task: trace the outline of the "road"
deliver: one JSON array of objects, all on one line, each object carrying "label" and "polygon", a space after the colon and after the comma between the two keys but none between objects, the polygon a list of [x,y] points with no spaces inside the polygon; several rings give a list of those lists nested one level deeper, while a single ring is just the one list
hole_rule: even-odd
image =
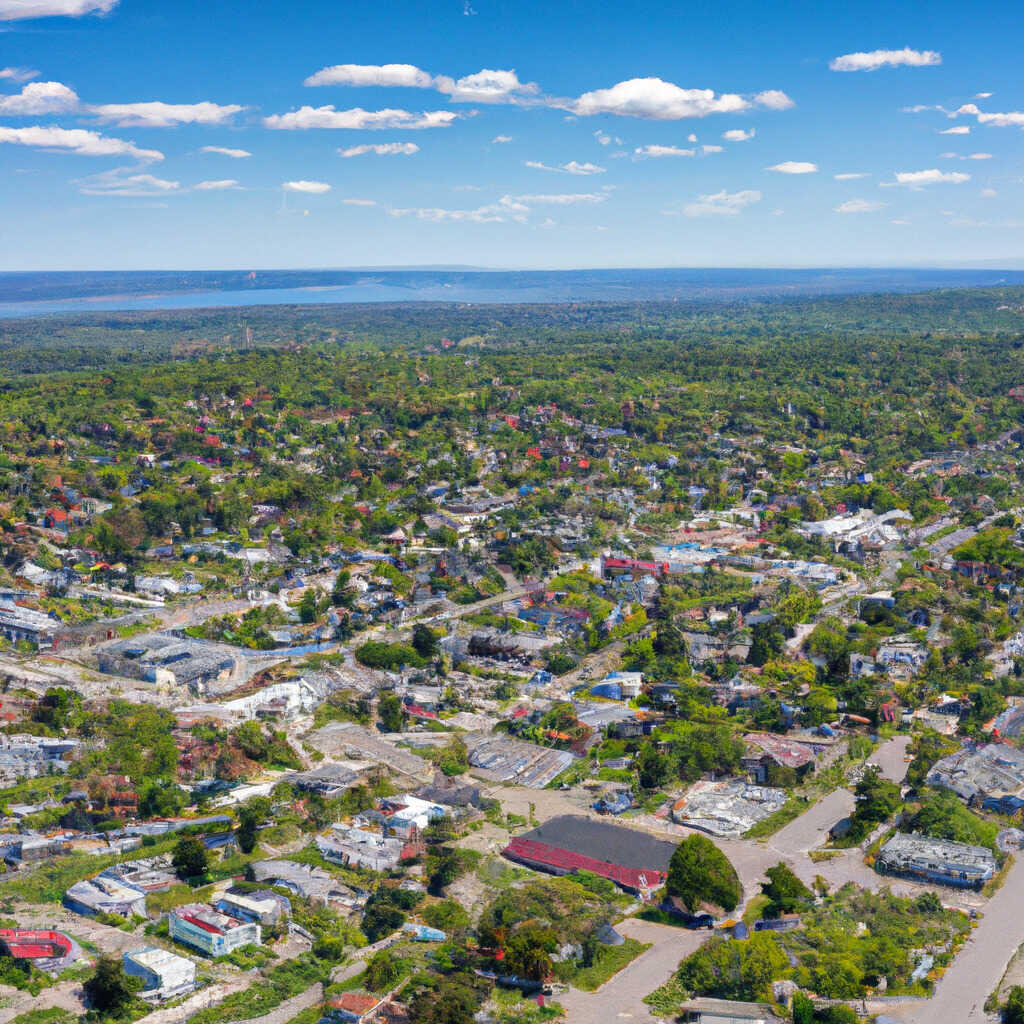
[{"label": "road", "polygon": [[568,1024],[597,1024],[608,1021],[655,1022],[663,1019],[654,1015],[641,999],[668,981],[682,959],[694,952],[712,933],[706,930],[693,931],[630,918],[615,928],[624,935],[653,945],[596,991],[588,992],[572,989],[557,1000],[566,1010]]}]

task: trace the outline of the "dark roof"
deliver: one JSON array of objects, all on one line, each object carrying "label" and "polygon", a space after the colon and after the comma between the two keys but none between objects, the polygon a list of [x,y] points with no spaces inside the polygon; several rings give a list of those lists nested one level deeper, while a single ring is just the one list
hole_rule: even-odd
[{"label": "dark roof", "polygon": [[563,815],[552,819],[520,837],[630,868],[666,870],[677,843],[661,840],[635,829],[592,820],[581,816]]}]

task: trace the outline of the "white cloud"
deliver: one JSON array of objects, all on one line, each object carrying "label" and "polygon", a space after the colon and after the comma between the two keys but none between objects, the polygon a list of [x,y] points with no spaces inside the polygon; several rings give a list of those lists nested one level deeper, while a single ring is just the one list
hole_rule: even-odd
[{"label": "white cloud", "polygon": [[980,92],[974,95],[976,99],[985,99],[989,98],[994,94],[991,92]]},{"label": "white cloud", "polygon": [[908,48],[897,50],[878,50],[867,52],[856,52],[834,58],[829,65],[831,70],[841,72],[874,71],[884,67],[896,67],[901,66],[916,67],[941,65],[942,61],[941,54],[931,50],[919,51]]},{"label": "white cloud", "polygon": [[436,90],[448,95],[452,102],[490,103],[516,102],[525,96],[531,96],[539,93],[539,86],[535,83],[524,83],[519,80],[515,70],[500,70],[484,69],[476,73],[454,80],[446,76],[437,76],[434,81]]},{"label": "white cloud", "polygon": [[582,194],[543,194],[521,195],[513,197],[517,202],[527,204],[545,204],[562,205],[595,204],[605,202],[608,197],[608,193],[586,193]]},{"label": "white cloud", "polygon": [[738,215],[744,208],[760,201],[762,196],[758,190],[744,190],[732,193],[723,190],[717,193],[699,196],[697,201],[685,205],[682,212],[686,216],[692,218],[723,215],[728,216]]},{"label": "white cloud", "polygon": [[305,80],[305,86],[367,86],[433,89],[449,96],[453,102],[497,103],[515,102],[517,98],[538,93],[540,88],[534,83],[522,83],[514,70],[498,70],[486,69],[457,79],[443,75],[433,75],[413,65],[403,64],[368,65],[343,64],[324,68]]},{"label": "white cloud", "polygon": [[363,207],[373,207],[377,205],[376,201],[372,200],[355,198],[345,198],[340,201],[344,205]]},{"label": "white cloud", "polygon": [[550,166],[538,161],[525,161],[525,166],[535,169],[556,172],[560,172],[584,176],[605,173],[606,169],[590,162],[581,163],[574,160],[562,165]]},{"label": "white cloud", "polygon": [[24,86],[19,94],[7,95],[0,95],[0,114],[11,116],[32,116],[64,112],[74,110],[79,105],[79,98],[73,90],[59,82],[33,82]]},{"label": "white cloud", "polygon": [[391,129],[416,130],[450,126],[460,115],[451,111],[431,111],[415,113],[400,109],[387,109],[376,111],[368,111],[361,108],[337,110],[331,105],[314,108],[307,105],[296,111],[267,117],[263,121],[266,128],[281,130],[333,129],[340,130],[386,130]]},{"label": "white cloud", "polygon": [[817,164],[809,162],[797,161],[786,161],[766,168],[767,170],[790,175],[799,175],[817,172],[819,168]]},{"label": "white cloud", "polygon": [[733,129],[723,132],[722,137],[725,141],[736,142],[748,141],[755,136],[755,130]]},{"label": "white cloud", "polygon": [[981,190],[980,196],[986,198],[991,198],[997,196],[997,191],[992,188],[985,188]]},{"label": "white cloud", "polygon": [[965,159],[976,160],[983,160],[992,159],[993,154],[985,152],[979,152],[968,155]]},{"label": "white cloud", "polygon": [[349,158],[368,154],[385,155],[412,155],[419,151],[419,146],[414,143],[401,143],[395,142],[383,144],[366,144],[338,150],[339,154],[345,158]]},{"label": "white cloud", "polygon": [[796,104],[787,94],[780,90],[765,90],[754,95],[754,102],[760,106],[775,110],[785,110],[790,109]]},{"label": "white cloud", "polygon": [[[706,116],[717,113],[734,113],[748,109],[752,101],[738,94],[726,93],[717,95],[711,89],[685,89],[656,77],[628,79],[609,88],[587,92],[565,106],[575,114],[585,116],[603,113],[657,120],[673,120]],[[753,102],[774,109],[784,109],[793,102],[782,92],[771,90],[755,95]]]},{"label": "white cloud", "polygon": [[369,65],[343,64],[323,68],[305,80],[304,85],[312,87],[336,85],[423,88],[432,88],[434,84],[433,76],[413,65],[402,64]]},{"label": "white cloud", "polygon": [[200,151],[206,153],[223,155],[235,159],[241,159],[251,157],[252,153],[246,150],[242,149],[214,146],[203,146]]},{"label": "white cloud", "polygon": [[89,14],[107,14],[117,5],[118,0],[0,0],[0,21],[8,21],[58,16],[79,17]]},{"label": "white cloud", "polygon": [[612,141],[612,137],[599,129],[592,134],[598,143],[603,146],[609,146]]},{"label": "white cloud", "polygon": [[490,204],[471,210],[456,210],[437,208],[424,208],[392,209],[388,211],[392,217],[404,217],[411,216],[421,220],[434,222],[455,221],[465,221],[477,223],[498,223],[510,221],[524,222],[530,209],[512,196],[505,195],[496,203]]},{"label": "white cloud", "polygon": [[41,149],[60,150],[87,156],[129,156],[141,161],[153,162],[163,160],[163,154],[159,151],[142,149],[128,141],[103,136],[96,132],[82,129],[65,129],[54,126],[38,126],[19,128],[0,126],[0,143],[8,143],[28,146]]},{"label": "white cloud", "polygon": [[902,218],[895,219],[891,219],[891,223],[895,225],[906,226],[911,224],[910,220]]},{"label": "white cloud", "polygon": [[988,124],[998,127],[1019,127],[1024,128],[1024,112],[1017,111],[1005,112],[983,112],[974,103],[963,105],[951,113],[951,117],[966,115],[975,116],[979,124]]},{"label": "white cloud", "polygon": [[316,181],[304,180],[287,181],[282,184],[282,188],[287,192],[303,193],[308,194],[323,194],[329,192],[332,186],[326,183]]},{"label": "white cloud", "polygon": [[200,191],[212,191],[233,190],[239,188],[239,181],[232,179],[222,179],[220,180],[213,180],[201,181],[194,186],[195,190]]},{"label": "white cloud", "polygon": [[180,191],[180,183],[159,178],[147,173],[127,173],[131,169],[119,168],[95,175],[81,182],[80,192],[85,195],[100,196],[141,197],[161,196]]},{"label": "white cloud", "polygon": [[695,133],[690,133],[688,136],[687,141],[691,143],[697,143],[698,139]]},{"label": "white cloud", "polygon": [[20,67],[5,67],[0,69],[0,80],[6,80],[20,83],[28,81],[39,76],[39,72],[35,69]]},{"label": "white cloud", "polygon": [[839,173],[834,175],[834,180],[844,181],[845,180],[854,180],[864,178],[870,176],[867,172],[847,172],[845,173]]},{"label": "white cloud", "polygon": [[491,140],[493,144],[500,144],[511,143],[513,140],[511,136],[503,135],[497,135]]},{"label": "white cloud", "polygon": [[970,180],[970,174],[959,172],[945,172],[938,169],[929,169],[913,172],[895,172],[895,182],[883,183],[887,185],[903,185],[915,188],[931,184],[942,183],[963,183]]},{"label": "white cloud", "polygon": [[886,203],[862,199],[852,199],[843,202],[834,208],[836,212],[844,214],[854,214],[875,212],[885,207]]},{"label": "white cloud", "polygon": [[723,152],[723,147],[719,145],[709,144],[705,144],[701,146],[702,151],[705,155]]},{"label": "white cloud", "polygon": [[221,124],[227,121],[235,114],[246,108],[239,105],[221,105],[207,101],[191,104],[169,104],[157,101],[123,104],[109,104],[90,107],[91,112],[105,122],[113,122],[120,126],[170,127],[182,124]]},{"label": "white cloud", "polygon": [[964,125],[956,126],[943,130],[939,130],[938,134],[945,135],[967,135],[971,131],[970,126]]},{"label": "white cloud", "polygon": [[654,144],[650,144],[641,147],[637,147],[634,151],[634,155],[639,158],[646,157],[658,158],[663,157],[691,157],[695,155],[696,150],[691,148],[687,149],[674,146],[670,146]]}]

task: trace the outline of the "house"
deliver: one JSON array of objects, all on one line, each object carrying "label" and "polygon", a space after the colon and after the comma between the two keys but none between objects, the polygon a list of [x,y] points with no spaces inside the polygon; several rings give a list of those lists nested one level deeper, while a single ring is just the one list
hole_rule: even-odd
[{"label": "house", "polygon": [[242,921],[264,925],[275,925],[290,911],[290,903],[285,897],[279,896],[268,890],[261,892],[245,894],[233,892],[229,890],[218,899],[214,906],[223,913]]},{"label": "house", "polygon": [[148,1000],[163,1000],[172,999],[192,991],[196,986],[196,966],[193,961],[169,951],[148,945],[142,949],[124,954],[122,960],[125,972],[128,976],[142,979],[143,985],[141,996]]},{"label": "house", "polygon": [[66,890],[63,900],[64,906],[77,913],[87,916],[94,916],[98,914],[114,914],[129,918],[135,916],[146,917],[146,893],[141,888],[101,874],[92,879],[83,880],[75,883]]},{"label": "house", "polygon": [[387,998],[362,992],[344,992],[329,1000],[325,1020],[347,1024],[368,1024],[374,1017],[378,1009]]},{"label": "house", "polygon": [[211,957],[223,956],[243,946],[261,943],[261,927],[258,923],[245,922],[206,905],[195,903],[177,907],[169,913],[168,920],[170,937]]}]

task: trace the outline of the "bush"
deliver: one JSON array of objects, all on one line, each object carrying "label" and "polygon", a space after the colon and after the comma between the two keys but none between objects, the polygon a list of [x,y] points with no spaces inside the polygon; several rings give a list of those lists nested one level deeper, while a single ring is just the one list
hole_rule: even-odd
[{"label": "bush", "polygon": [[742,896],[742,888],[736,871],[724,854],[705,836],[695,834],[687,837],[677,848],[670,861],[666,889],[669,895],[678,897],[689,911],[693,912],[702,904],[717,906],[731,912],[737,907]]}]

